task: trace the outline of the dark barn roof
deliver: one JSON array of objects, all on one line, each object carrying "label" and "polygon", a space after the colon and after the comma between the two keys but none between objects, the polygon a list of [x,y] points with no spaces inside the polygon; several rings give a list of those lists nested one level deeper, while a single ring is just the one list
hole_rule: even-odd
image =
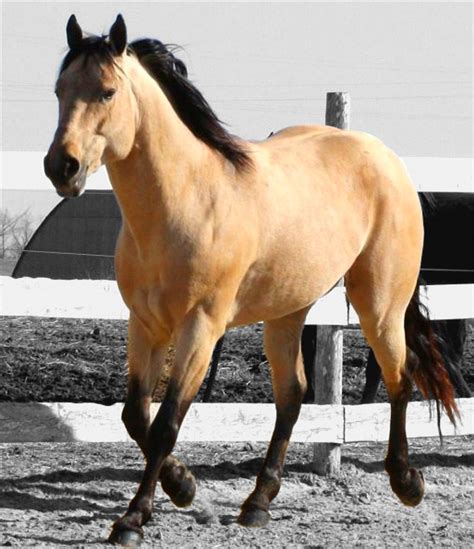
[{"label": "dark barn roof", "polygon": [[[112,191],[92,191],[87,191],[79,199],[65,199],[50,213],[34,234],[20,258],[13,273],[13,277],[46,277],[54,279],[115,279],[113,259],[116,241],[121,224],[120,211]],[[474,239],[474,193],[430,193],[434,198],[434,205],[430,206],[424,199],[425,241],[422,264],[422,278],[426,284],[474,283],[474,257],[472,250]]]},{"label": "dark barn roof", "polygon": [[114,260],[115,245],[121,224],[121,215],[113,191],[88,190],[78,199],[64,199],[50,212],[31,238],[16,265],[12,276],[16,278],[23,277],[45,277],[53,279],[115,279]]}]

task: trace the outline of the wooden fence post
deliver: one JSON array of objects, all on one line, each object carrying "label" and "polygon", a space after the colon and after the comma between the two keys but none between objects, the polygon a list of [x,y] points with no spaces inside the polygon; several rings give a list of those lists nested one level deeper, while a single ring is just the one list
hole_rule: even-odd
[{"label": "wooden fence post", "polygon": [[[313,367],[314,391],[314,404],[342,404],[342,375],[343,353],[343,331],[341,327],[335,326],[318,326],[316,330],[316,350]],[[316,443],[313,447],[313,470],[319,474],[334,476],[338,475],[340,470],[341,448],[340,444],[322,443]],[[350,107],[350,97],[348,93],[342,92],[327,93],[326,104],[326,124],[332,126],[343,129],[349,129]],[[337,285],[343,285],[342,279]]]}]

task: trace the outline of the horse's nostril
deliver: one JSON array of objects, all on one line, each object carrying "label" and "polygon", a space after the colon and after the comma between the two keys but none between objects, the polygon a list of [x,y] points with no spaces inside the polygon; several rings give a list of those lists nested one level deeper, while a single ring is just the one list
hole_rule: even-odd
[{"label": "horse's nostril", "polygon": [[80,168],[80,164],[78,160],[73,157],[67,156],[66,156],[64,164],[64,174],[66,178],[70,178],[77,174],[78,173]]}]

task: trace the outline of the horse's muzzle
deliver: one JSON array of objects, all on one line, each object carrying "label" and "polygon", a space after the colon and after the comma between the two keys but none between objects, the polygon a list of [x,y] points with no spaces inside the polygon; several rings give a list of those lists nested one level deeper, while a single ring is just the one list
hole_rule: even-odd
[{"label": "horse's muzzle", "polygon": [[59,196],[64,197],[71,198],[80,196],[84,188],[87,175],[87,171],[76,158],[66,154],[60,154],[53,157],[48,153],[44,159],[44,170],[45,174],[52,182]]}]

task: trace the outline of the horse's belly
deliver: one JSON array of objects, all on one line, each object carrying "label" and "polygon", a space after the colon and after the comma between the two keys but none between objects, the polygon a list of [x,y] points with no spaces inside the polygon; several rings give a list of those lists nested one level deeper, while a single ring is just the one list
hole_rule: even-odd
[{"label": "horse's belly", "polygon": [[271,265],[264,262],[253,266],[244,279],[239,289],[229,325],[237,325],[279,318],[308,307],[333,288],[350,267],[358,254],[358,250],[354,250],[350,253],[340,254],[331,257],[319,255],[308,250],[304,257],[296,259],[293,254],[289,254],[288,260]]}]

